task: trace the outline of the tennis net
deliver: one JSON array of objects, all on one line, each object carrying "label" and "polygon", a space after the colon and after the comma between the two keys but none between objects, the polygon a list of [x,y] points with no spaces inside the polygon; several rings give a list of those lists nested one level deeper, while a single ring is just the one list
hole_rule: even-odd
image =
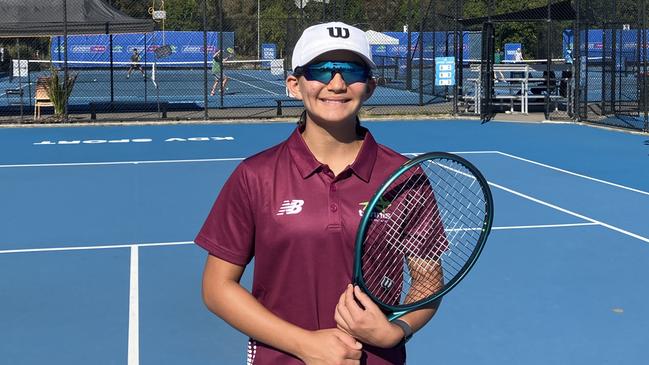
[{"label": "tennis net", "polygon": [[[181,62],[141,62],[136,64],[129,62],[83,61],[66,61],[28,60],[28,77],[32,80],[49,76],[52,70],[60,72],[66,70],[77,77],[77,83],[95,83],[128,82],[143,78],[158,82],[177,82],[181,83],[203,81],[206,75],[210,80],[219,75],[212,75],[212,64],[211,60],[206,63],[201,61]],[[253,82],[285,80],[284,59],[271,59],[269,60],[240,60],[224,61],[222,69],[225,76],[242,81]]]}]

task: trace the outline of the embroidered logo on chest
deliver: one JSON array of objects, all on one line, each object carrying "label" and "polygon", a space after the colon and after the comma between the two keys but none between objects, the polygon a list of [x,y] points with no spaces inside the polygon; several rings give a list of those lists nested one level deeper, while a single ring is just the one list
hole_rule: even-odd
[{"label": "embroidered logo on chest", "polygon": [[302,211],[302,207],[304,204],[304,200],[299,200],[296,199],[292,200],[284,200],[278,211],[275,215],[288,215],[297,214],[301,212]]}]

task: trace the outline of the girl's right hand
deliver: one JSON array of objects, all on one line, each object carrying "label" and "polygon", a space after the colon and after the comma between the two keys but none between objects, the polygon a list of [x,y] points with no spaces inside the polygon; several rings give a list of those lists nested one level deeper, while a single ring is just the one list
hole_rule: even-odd
[{"label": "girl's right hand", "polygon": [[359,365],[362,354],[362,344],[346,333],[336,328],[332,329],[327,329],[310,332],[304,343],[302,354],[298,357],[307,365]]}]

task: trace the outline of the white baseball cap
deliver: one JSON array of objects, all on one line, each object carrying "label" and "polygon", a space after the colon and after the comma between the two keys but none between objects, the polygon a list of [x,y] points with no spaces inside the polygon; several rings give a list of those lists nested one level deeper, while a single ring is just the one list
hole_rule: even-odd
[{"label": "white baseball cap", "polygon": [[375,64],[372,60],[371,49],[367,38],[365,32],[357,28],[341,22],[329,22],[331,23],[318,24],[305,29],[294,48],[292,58],[292,68],[294,72],[297,67],[306,65],[314,59],[324,53],[335,50],[347,50],[355,53],[359,55],[369,67],[374,68]]}]

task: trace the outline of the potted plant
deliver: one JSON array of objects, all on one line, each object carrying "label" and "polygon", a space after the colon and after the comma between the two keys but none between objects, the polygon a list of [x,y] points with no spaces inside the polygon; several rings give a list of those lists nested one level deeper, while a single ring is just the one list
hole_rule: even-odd
[{"label": "potted plant", "polygon": [[70,95],[73,89],[77,75],[75,74],[68,74],[67,77],[59,77],[59,71],[52,65],[50,65],[50,76],[46,78],[45,89],[54,109],[54,118],[62,118],[65,113],[65,109]]}]

